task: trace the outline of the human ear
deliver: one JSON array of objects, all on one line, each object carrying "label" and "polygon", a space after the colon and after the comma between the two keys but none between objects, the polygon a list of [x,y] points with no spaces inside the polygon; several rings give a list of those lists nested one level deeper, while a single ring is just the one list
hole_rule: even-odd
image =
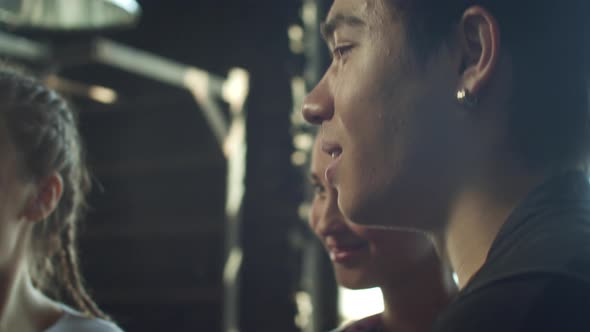
[{"label": "human ear", "polygon": [[34,222],[45,220],[56,208],[61,198],[63,191],[63,180],[60,174],[56,172],[39,181],[38,187],[33,196],[27,202],[22,215],[29,221]]},{"label": "human ear", "polygon": [[460,80],[459,84],[458,91],[465,91],[475,97],[479,96],[493,74],[500,57],[500,52],[501,45],[499,25],[496,20],[485,8],[478,6],[474,6],[468,8],[464,13],[459,26],[459,43],[461,54]]}]

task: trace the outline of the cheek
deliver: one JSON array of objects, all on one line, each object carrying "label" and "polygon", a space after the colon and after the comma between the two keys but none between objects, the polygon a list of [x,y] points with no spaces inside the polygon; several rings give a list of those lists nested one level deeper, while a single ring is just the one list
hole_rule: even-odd
[{"label": "cheek", "polygon": [[16,223],[11,222],[7,221],[2,215],[3,220],[0,220],[0,264],[4,265],[8,261],[11,259],[15,252],[17,246],[17,242],[19,238],[18,229]]},{"label": "cheek", "polygon": [[378,66],[371,62],[371,58],[361,61],[356,59],[370,56],[363,54],[358,54],[334,74],[334,106],[337,111],[342,110],[341,114],[344,119],[354,120],[357,119],[369,119],[372,112],[378,118],[382,116],[375,109],[378,102],[378,97],[380,93],[381,80]]},{"label": "cheek", "polygon": [[399,59],[391,58],[381,54],[376,54],[368,52],[361,52],[344,68],[340,71],[335,91],[334,106],[339,112],[341,124],[353,139],[365,141],[365,144],[372,144],[371,151],[372,156],[378,156],[386,151],[380,150],[386,147],[381,147],[380,143],[392,141],[394,134],[396,139],[394,144],[401,145],[397,141],[405,125],[408,111],[412,108],[411,103],[416,84],[411,80],[410,69],[404,67]]},{"label": "cheek", "polygon": [[433,254],[434,250],[434,245],[425,235],[411,232],[392,232],[387,235],[388,231],[383,233],[384,234],[376,235],[374,242],[384,257],[389,257],[390,261],[404,262],[410,266],[424,262],[425,259]]},{"label": "cheek", "polygon": [[402,167],[413,174],[420,174],[412,180],[423,184],[428,183],[435,184],[438,177],[443,178],[455,159],[452,153],[460,151],[457,144],[461,141],[453,138],[461,132],[453,122],[453,114],[449,114],[444,103],[444,98],[436,95],[440,91],[431,91],[430,98],[423,98],[415,93],[415,99],[409,102],[411,110],[405,117],[402,129],[403,133],[398,136],[400,145],[398,146],[403,155],[399,162],[403,163]]},{"label": "cheek", "polygon": [[316,235],[318,235],[317,230],[321,215],[321,203],[318,199],[314,199],[312,202],[310,207],[309,218],[308,222],[311,229]]},{"label": "cheek", "polygon": [[351,231],[360,237],[368,240],[372,240],[373,239],[376,232],[375,230],[355,223],[349,223],[347,224]]}]

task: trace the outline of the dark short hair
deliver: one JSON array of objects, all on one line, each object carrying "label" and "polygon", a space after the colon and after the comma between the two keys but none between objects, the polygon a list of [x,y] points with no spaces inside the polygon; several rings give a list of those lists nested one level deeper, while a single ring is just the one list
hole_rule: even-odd
[{"label": "dark short hair", "polygon": [[512,147],[531,168],[558,168],[587,163],[590,152],[589,143],[590,135],[587,80],[588,76],[588,22],[590,18],[590,2],[586,0],[570,0],[562,2],[543,0],[388,0],[406,26],[408,42],[418,60],[424,62],[446,42],[466,9],[474,5],[479,5],[487,9],[499,23],[503,50],[509,53],[513,64],[514,91],[511,100],[509,129]]}]

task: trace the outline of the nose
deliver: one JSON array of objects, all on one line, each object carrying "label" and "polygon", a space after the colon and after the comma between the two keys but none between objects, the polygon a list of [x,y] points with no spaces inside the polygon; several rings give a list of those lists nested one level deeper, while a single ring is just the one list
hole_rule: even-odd
[{"label": "nose", "polygon": [[302,110],[303,116],[307,122],[317,125],[321,125],[325,121],[329,120],[334,116],[333,97],[329,87],[327,75],[325,75],[322,79],[306,97],[304,101]]}]

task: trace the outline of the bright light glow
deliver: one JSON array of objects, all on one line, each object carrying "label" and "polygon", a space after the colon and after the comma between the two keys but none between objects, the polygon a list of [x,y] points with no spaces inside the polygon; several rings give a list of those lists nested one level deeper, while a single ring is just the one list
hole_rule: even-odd
[{"label": "bright light glow", "polygon": [[242,264],[243,254],[240,248],[236,247],[231,250],[229,255],[224,268],[223,277],[224,283],[227,285],[232,285],[236,282],[241,265]]},{"label": "bright light glow", "polygon": [[316,22],[318,15],[317,16],[318,11],[317,4],[313,1],[306,1],[303,6],[302,9],[302,19],[305,24],[309,26],[313,26]]},{"label": "bright light glow", "polygon": [[459,282],[458,275],[455,273],[454,272],[452,276],[454,281],[456,285],[459,285]]},{"label": "bright light glow", "polygon": [[140,16],[141,8],[135,0],[113,0],[91,1],[53,0],[22,0],[0,1],[0,19],[8,24],[50,29],[52,30],[95,29],[120,26],[127,26],[136,22]]},{"label": "bright light glow", "polygon": [[375,288],[360,290],[352,290],[340,287],[339,290],[339,311],[343,322],[347,322],[356,320],[382,312],[384,308],[382,293],[380,288]]},{"label": "bright light glow", "polygon": [[301,151],[295,151],[291,156],[291,160],[293,165],[298,166],[304,166],[307,160],[307,154]]},{"label": "bright light glow", "polygon": [[240,209],[245,189],[244,182],[246,166],[246,157],[247,149],[245,136],[246,136],[245,118],[240,116],[233,119],[228,135],[225,140],[223,146],[223,151],[228,161],[228,168],[226,208],[227,215],[231,217],[237,217]]},{"label": "bright light glow", "polygon": [[309,203],[302,203],[299,207],[298,209],[298,213],[299,217],[303,220],[307,220],[309,218],[310,208],[311,208]]},{"label": "bright light glow", "polygon": [[298,25],[291,25],[288,30],[288,35],[290,40],[296,41],[300,41],[304,38],[303,37],[304,32],[302,27]]},{"label": "bright light glow", "polygon": [[302,54],[304,51],[304,43],[303,45],[302,41],[297,41],[291,40],[289,44],[290,49],[292,53],[297,54]]},{"label": "bright light glow", "polygon": [[313,308],[311,297],[308,292],[297,292],[295,296],[295,300],[297,308],[297,314],[295,318],[295,323],[300,329],[305,330],[308,326],[311,320]]},{"label": "bright light glow", "polygon": [[222,90],[222,96],[224,100],[230,104],[230,108],[232,112],[240,112],[242,111],[247,97],[249,93],[249,74],[246,70],[239,68],[232,68],[228,74],[228,78],[223,85]]},{"label": "bright light glow", "polygon": [[306,133],[302,133],[295,136],[293,140],[294,146],[299,150],[309,151],[312,148],[314,139],[312,135]]},{"label": "bright light glow", "polygon": [[136,1],[132,0],[111,0],[112,3],[114,3],[123,8],[129,12],[135,13],[140,11],[141,9]]},{"label": "bright light glow", "polygon": [[296,54],[300,54],[304,52],[304,47],[303,40],[304,32],[302,27],[298,25],[291,25],[288,30],[288,34],[290,43],[289,43],[291,51]]},{"label": "bright light glow", "polygon": [[117,94],[114,90],[107,88],[99,86],[90,86],[88,90],[88,96],[92,99],[101,103],[106,104],[112,104],[116,102],[118,98]]},{"label": "bright light glow", "polygon": [[465,90],[461,90],[457,92],[457,96],[455,97],[460,100],[465,98],[466,97],[466,93]]},{"label": "bright light glow", "polygon": [[297,126],[306,124],[302,114],[301,109],[303,105],[303,101],[306,95],[305,80],[300,76],[292,78],[291,83],[291,90],[293,101],[293,110],[291,116],[291,123]]},{"label": "bright light glow", "polygon": [[87,97],[95,101],[105,104],[112,104],[116,102],[118,98],[117,92],[112,89],[102,86],[94,85],[90,85],[80,82],[71,80],[53,75],[50,75],[45,78],[45,83],[49,87],[63,93]]},{"label": "bright light glow", "polygon": [[245,140],[245,133],[246,129],[245,124],[245,120],[242,118],[236,118],[229,129],[227,136],[224,141],[223,148],[224,155],[229,158],[244,144]]}]

